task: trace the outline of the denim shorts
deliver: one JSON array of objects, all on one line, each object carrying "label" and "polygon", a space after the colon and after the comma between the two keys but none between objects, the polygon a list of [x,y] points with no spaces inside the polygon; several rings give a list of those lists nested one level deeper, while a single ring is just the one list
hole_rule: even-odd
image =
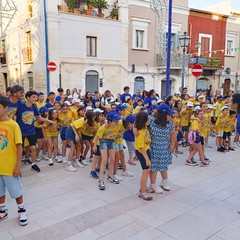
[{"label": "denim shorts", "polygon": [[115,141],[112,139],[99,139],[100,145],[100,150],[110,150],[115,149]]},{"label": "denim shorts", "polygon": [[115,144],[115,150],[116,152],[123,151],[123,145],[121,144]]},{"label": "denim shorts", "polygon": [[61,127],[60,130],[60,136],[62,141],[66,140],[66,135],[67,127]]},{"label": "denim shorts", "polygon": [[66,131],[66,140],[69,140],[74,142],[74,144],[78,143],[75,141],[75,135],[73,131],[71,126],[69,126]]},{"label": "denim shorts", "polygon": [[188,132],[189,130],[189,126],[182,126],[181,130],[183,131],[181,132]]},{"label": "denim shorts", "polygon": [[6,187],[10,195],[13,199],[16,199],[23,195],[23,191],[22,186],[20,179],[20,177],[6,176],[0,175],[0,197],[4,196],[6,193]]}]

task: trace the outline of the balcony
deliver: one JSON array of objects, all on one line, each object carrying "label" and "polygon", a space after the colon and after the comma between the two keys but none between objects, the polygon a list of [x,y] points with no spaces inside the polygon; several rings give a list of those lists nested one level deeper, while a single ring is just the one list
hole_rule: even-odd
[{"label": "balcony", "polygon": [[206,62],[207,60],[206,64],[203,64],[204,71],[205,70],[212,70],[214,71],[222,68],[222,58],[216,57],[206,57]]},{"label": "balcony", "polygon": [[[182,69],[182,67],[183,55],[178,53],[172,53],[171,56],[170,68],[173,69]],[[167,62],[167,54],[157,54],[157,67],[160,68],[166,68]],[[188,57],[186,54],[185,59],[185,67],[187,67],[188,63]]]}]

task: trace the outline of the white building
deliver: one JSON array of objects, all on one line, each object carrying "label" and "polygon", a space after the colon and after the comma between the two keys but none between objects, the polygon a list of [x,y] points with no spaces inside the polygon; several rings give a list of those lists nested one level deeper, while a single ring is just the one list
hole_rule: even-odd
[{"label": "white building", "polygon": [[[47,30],[48,38],[47,45],[45,41],[44,8],[44,1],[36,0],[22,0],[16,2],[18,9],[17,13],[5,36],[2,36],[1,43],[2,57],[6,57],[6,61],[2,61],[1,68],[1,83],[0,87],[2,91],[7,86],[11,86],[17,83],[22,84],[26,90],[30,88],[46,92],[49,85],[49,91],[55,91],[60,85],[65,89],[81,88],[83,92],[96,90],[103,92],[108,88],[115,94],[120,91],[128,82],[128,6],[126,0],[118,1],[119,11],[119,20],[113,20],[109,18],[103,18],[58,11],[58,5],[64,4],[64,1],[56,0],[46,1]],[[46,58],[46,45],[48,48],[48,62],[55,62],[57,67],[54,72],[49,72],[49,81],[47,81]],[[109,15],[109,11],[107,11],[105,16]],[[109,5],[113,5],[112,1]]]}]

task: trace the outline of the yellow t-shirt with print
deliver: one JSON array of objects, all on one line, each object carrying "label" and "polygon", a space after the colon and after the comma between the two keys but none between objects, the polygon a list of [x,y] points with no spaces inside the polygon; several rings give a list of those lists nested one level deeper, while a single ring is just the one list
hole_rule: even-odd
[{"label": "yellow t-shirt with print", "polygon": [[180,113],[180,125],[183,126],[188,126],[190,122],[190,118],[192,114],[192,111],[188,110],[185,108],[181,110]]},{"label": "yellow t-shirt with print", "polygon": [[53,124],[45,123],[44,124],[44,130],[47,137],[58,137],[59,132],[58,129],[59,124],[57,120],[53,120]]},{"label": "yellow t-shirt with print", "polygon": [[232,129],[231,125],[232,119],[231,119],[229,114],[228,114],[225,119],[225,121],[223,127],[223,131],[228,132],[232,132]]},{"label": "yellow t-shirt with print", "polygon": [[221,113],[222,104],[217,102],[218,103],[216,103],[213,105],[215,113],[215,117],[218,117]]},{"label": "yellow t-shirt with print", "polygon": [[150,145],[151,141],[149,130],[146,128],[142,129],[137,132],[140,133],[136,136],[135,137],[135,149],[140,152],[142,151],[142,148],[146,148],[144,149],[146,150],[150,149]]},{"label": "yellow t-shirt with print", "polygon": [[74,119],[72,112],[70,110],[66,113],[60,112],[58,116],[58,118],[60,121],[60,126],[66,127],[70,126],[70,125]]},{"label": "yellow t-shirt with print", "polygon": [[200,123],[201,131],[201,133],[202,137],[206,137],[208,133],[208,132],[210,129],[209,115],[208,113],[204,113],[203,116],[203,118]]},{"label": "yellow t-shirt with print", "polygon": [[217,130],[220,131],[226,131],[227,133],[226,129],[227,131],[227,126],[226,128],[227,124],[226,126],[229,117],[227,116],[229,115],[224,116],[223,114],[220,114],[218,117],[216,124]]},{"label": "yellow t-shirt with print", "polygon": [[200,134],[201,134],[201,130],[200,125],[198,121],[194,119],[195,120],[192,120],[190,128],[191,130],[196,131]]},{"label": "yellow t-shirt with print", "polygon": [[113,127],[107,127],[104,123],[101,127],[100,125],[99,131],[98,129],[97,136],[100,138],[98,139],[102,139],[115,140],[117,136],[119,128],[118,125]]},{"label": "yellow t-shirt with print", "polygon": [[84,124],[81,129],[81,133],[86,136],[91,137],[92,137],[97,133],[99,126],[95,121],[93,126],[89,126],[88,124]]},{"label": "yellow t-shirt with print", "polygon": [[41,102],[43,103],[37,102],[36,101],[36,105],[39,110],[40,108],[45,106],[46,104],[46,102]]},{"label": "yellow t-shirt with print", "polygon": [[174,129],[174,130],[177,135],[180,129],[180,118],[178,117],[173,117]]},{"label": "yellow t-shirt with print", "polygon": [[116,144],[122,144],[123,142],[123,134],[125,130],[124,125],[123,127],[123,122],[121,119],[118,123],[118,127],[119,129],[116,139]]},{"label": "yellow t-shirt with print", "polygon": [[74,107],[72,107],[70,111],[72,112],[73,118],[75,120],[76,120],[80,117],[78,117],[78,111],[77,113],[78,108]]},{"label": "yellow t-shirt with print", "polygon": [[139,113],[137,112],[139,112],[142,107],[143,109],[143,106],[136,106],[135,110],[134,108],[134,113],[137,114]]},{"label": "yellow t-shirt with print", "polygon": [[15,145],[22,144],[22,136],[21,131],[19,126],[14,120],[10,119],[5,121],[0,121],[0,175],[7,176],[13,176],[13,174],[17,161],[17,146]]}]

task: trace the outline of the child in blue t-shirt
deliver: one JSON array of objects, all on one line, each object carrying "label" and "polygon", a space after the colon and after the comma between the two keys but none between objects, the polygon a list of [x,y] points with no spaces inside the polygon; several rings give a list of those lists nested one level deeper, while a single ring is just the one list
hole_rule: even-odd
[{"label": "child in blue t-shirt", "polygon": [[26,103],[21,104],[18,108],[16,114],[17,118],[16,120],[20,127],[22,134],[22,141],[24,145],[24,141],[26,137],[28,141],[30,146],[31,151],[32,165],[32,170],[37,171],[35,172],[40,172],[40,168],[36,165],[36,148],[37,138],[34,123],[35,118],[40,121],[52,124],[53,122],[45,118],[41,117],[38,110],[36,106],[37,98],[37,92],[33,91],[29,91],[25,94],[26,102]]}]

